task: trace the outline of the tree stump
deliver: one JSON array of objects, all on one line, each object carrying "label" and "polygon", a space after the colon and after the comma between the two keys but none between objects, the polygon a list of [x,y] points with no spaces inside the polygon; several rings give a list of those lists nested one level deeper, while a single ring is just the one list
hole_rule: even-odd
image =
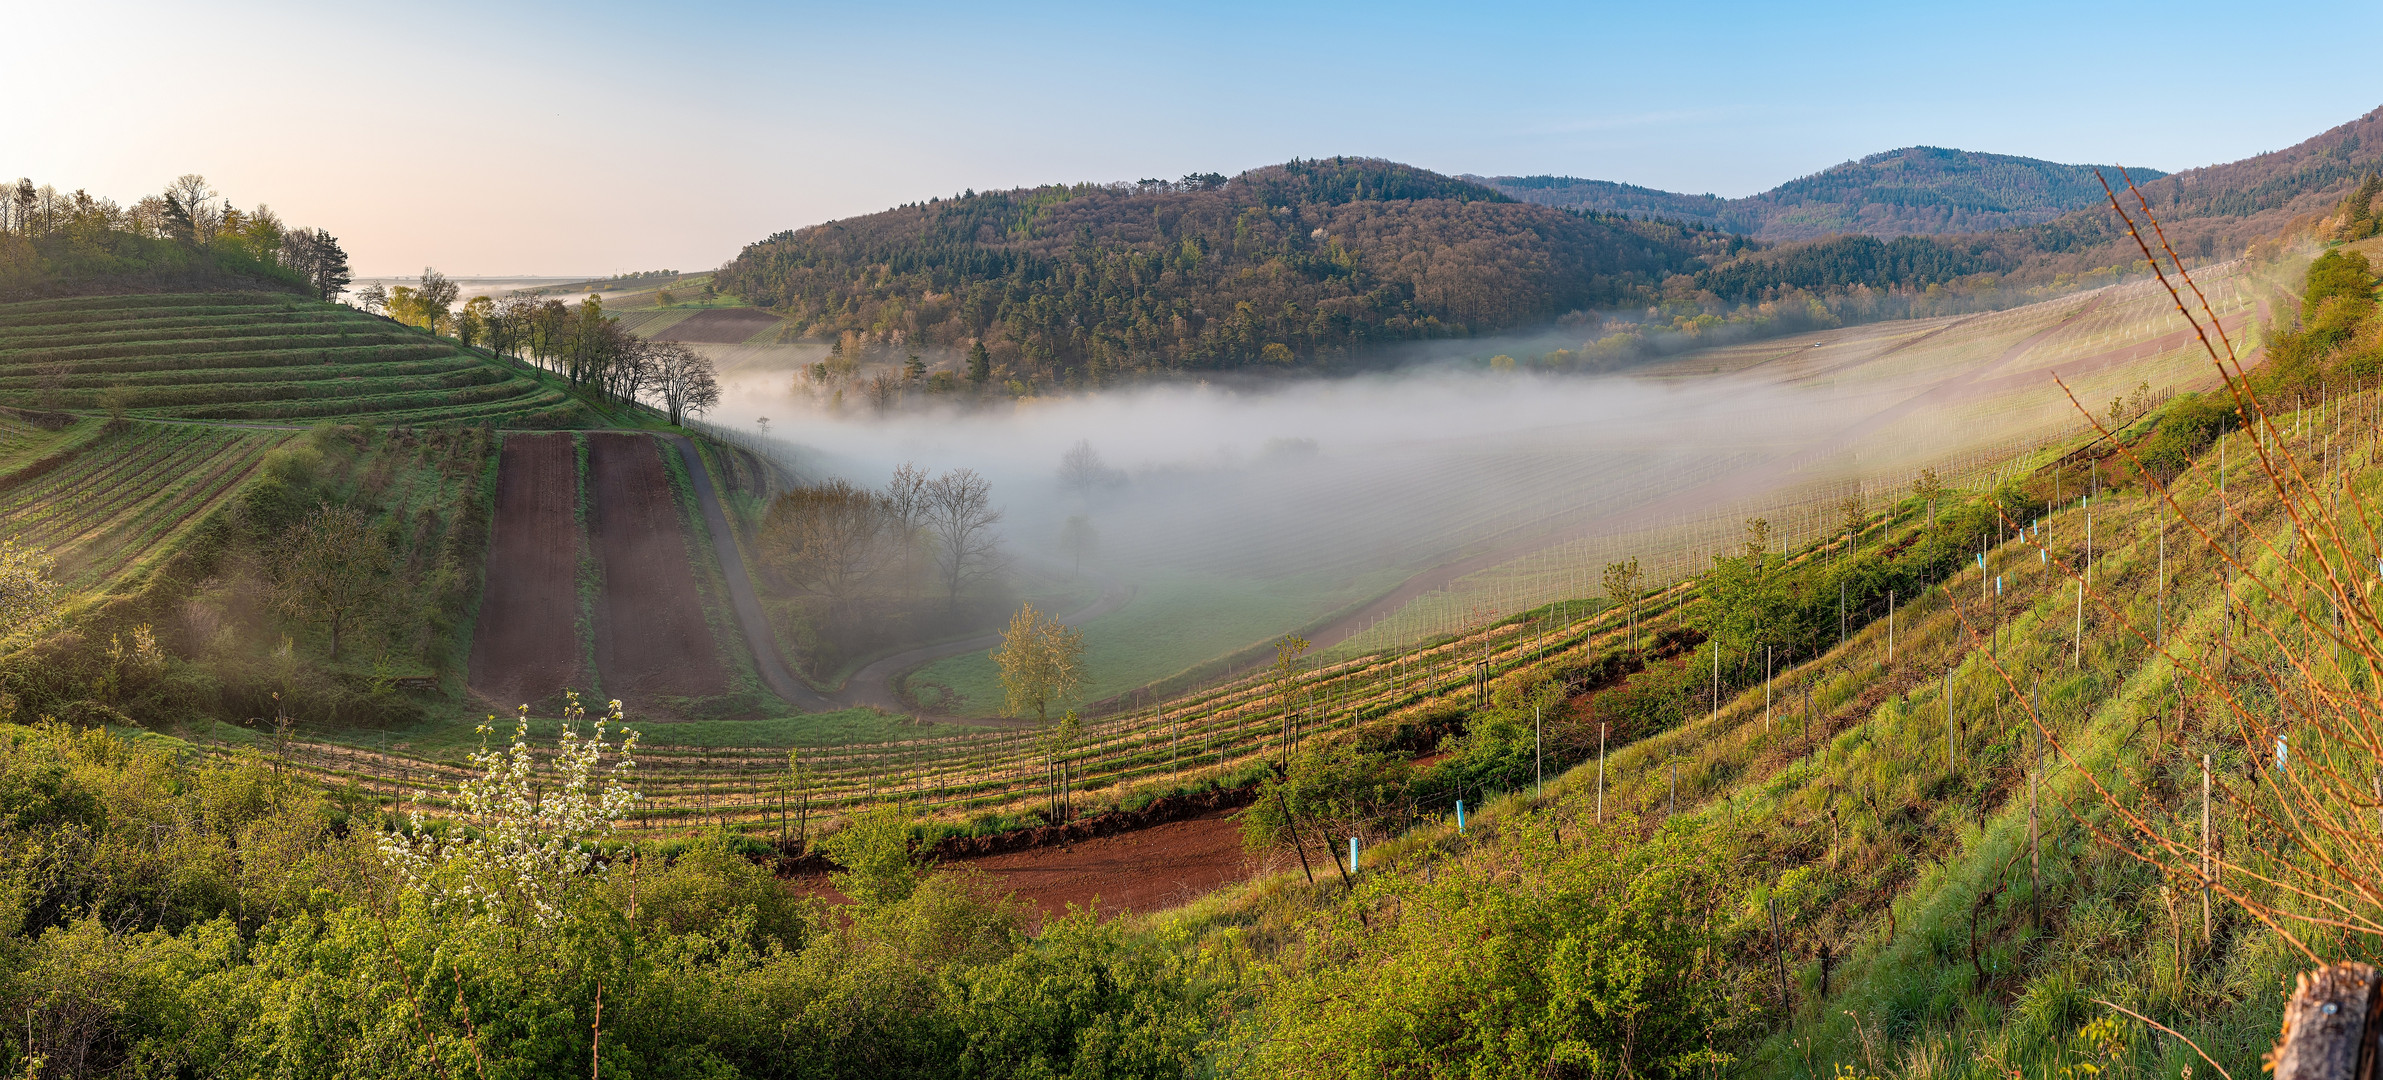
[{"label": "tree stump", "polygon": [[2267,1059],[2276,1080],[2372,1080],[2376,1068],[2378,1036],[2382,1036],[2383,993],[2377,993],[2378,969],[2362,962],[2343,962],[2300,975],[2288,1003],[2278,1040]]}]

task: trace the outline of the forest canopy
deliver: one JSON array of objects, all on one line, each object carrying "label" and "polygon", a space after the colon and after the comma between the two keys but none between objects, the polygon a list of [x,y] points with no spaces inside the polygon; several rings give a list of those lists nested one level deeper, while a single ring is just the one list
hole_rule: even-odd
[{"label": "forest canopy", "polygon": [[1588,308],[1646,302],[1663,282],[1743,245],[1743,240],[1693,226],[1569,212],[1519,202],[1470,182],[1376,159],[1335,158],[1260,168],[1229,179],[1211,174],[1133,184],[1055,186],[960,195],[776,235],[747,248],[717,275],[721,289],[789,314],[815,338],[855,333],[872,343],[966,349],[980,340],[1008,376],[1094,382],[1113,372],[1282,366],[1326,360],[1357,346],[1491,332]]}]

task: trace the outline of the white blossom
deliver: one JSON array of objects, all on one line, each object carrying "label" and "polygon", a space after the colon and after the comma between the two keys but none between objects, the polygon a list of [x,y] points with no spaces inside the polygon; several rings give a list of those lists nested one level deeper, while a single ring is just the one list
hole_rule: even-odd
[{"label": "white blossom", "polygon": [[[381,835],[381,855],[407,886],[423,893],[435,910],[466,910],[473,916],[498,921],[551,923],[564,912],[569,891],[589,875],[603,872],[584,842],[610,834],[643,796],[632,784],[637,733],[620,725],[622,740],[607,766],[606,726],[623,724],[622,705],[615,699],[586,738],[578,732],[585,710],[570,692],[554,760],[556,785],[542,790],[537,763],[528,743],[528,706],[521,706],[509,748],[483,748],[468,759],[476,774],[451,791],[456,824],[443,839],[426,831],[419,806],[411,813],[412,835],[392,830]],[[485,740],[493,728],[484,723],[478,730]]]}]

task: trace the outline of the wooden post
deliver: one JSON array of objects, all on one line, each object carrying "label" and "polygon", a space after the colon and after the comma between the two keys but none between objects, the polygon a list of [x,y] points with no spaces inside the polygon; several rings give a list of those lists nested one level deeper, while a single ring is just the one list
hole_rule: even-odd
[{"label": "wooden post", "polygon": [[1542,733],[1542,708],[1535,704],[1534,711],[1535,786],[1538,790],[1537,793],[1543,794],[1544,782],[1544,759]]},{"label": "wooden post", "polygon": [[2029,779],[2029,826],[2031,893],[2031,917],[2040,925],[2040,837],[2038,807],[2038,791],[2042,767],[2043,721],[2040,712],[2040,679],[2031,689],[2031,719],[2036,727],[2035,763]]},{"label": "wooden post", "polygon": [[2210,850],[2210,823],[2211,757],[2205,753],[2202,760],[2201,856],[2200,875],[2202,880],[2201,897],[2205,946],[2212,942],[2212,921],[2210,895],[2212,882]]},{"label": "wooden post", "polygon": [[2362,962],[2343,962],[2300,974],[2286,1007],[2281,1030],[2271,1056],[2275,1080],[2353,1080],[2374,1070],[2375,1042],[2383,1024],[2370,1019],[2377,1003],[2378,969]]},{"label": "wooden post", "polygon": [[1771,729],[1772,718],[1773,646],[1766,645],[1766,677],[1764,687],[1764,700],[1765,730],[1767,734]]},{"label": "wooden post", "polygon": [[1780,987],[1781,1001],[1783,1013],[1792,1009],[1785,959],[1786,944],[1780,929],[1776,899],[1774,895],[1768,898],[1767,904],[1774,937],[1774,954]]},{"label": "wooden post", "polygon": [[1597,821],[1601,825],[1604,819],[1603,806],[1603,798],[1605,787],[1607,723],[1601,722],[1599,728],[1599,741],[1596,803]]},{"label": "wooden post", "polygon": [[1891,666],[1894,658],[1896,592],[1890,589],[1890,606],[1887,631],[1887,663]]}]

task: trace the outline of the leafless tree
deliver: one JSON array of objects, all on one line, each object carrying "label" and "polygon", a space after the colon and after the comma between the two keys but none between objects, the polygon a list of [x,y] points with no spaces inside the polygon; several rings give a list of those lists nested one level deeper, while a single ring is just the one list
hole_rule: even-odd
[{"label": "leafless tree", "polygon": [[656,378],[658,366],[656,355],[660,345],[622,331],[620,346],[608,372],[614,396],[624,402],[635,403]]},{"label": "leafless tree", "polygon": [[927,490],[930,480],[927,473],[912,463],[906,462],[897,467],[882,496],[897,536],[906,539],[914,536],[925,523],[929,502]]},{"label": "leafless tree", "polygon": [[899,379],[888,373],[880,373],[872,378],[866,386],[871,403],[878,415],[882,416],[889,412],[900,395],[902,385]]},{"label": "leafless tree", "polygon": [[221,207],[214,202],[218,193],[211,189],[203,176],[198,174],[184,174],[169,184],[166,193],[169,203],[176,204],[187,217],[191,232],[190,239],[201,244],[212,242],[222,219]]},{"label": "leafless tree", "polygon": [[870,586],[889,562],[883,541],[893,524],[881,495],[840,479],[825,484],[795,489],[774,499],[764,523],[765,550],[772,566],[797,587],[824,598],[839,616],[870,592]]},{"label": "leafless tree", "polygon": [[1058,477],[1062,486],[1076,493],[1081,501],[1088,503],[1094,491],[1109,482],[1115,474],[1107,468],[1097,452],[1087,440],[1081,440],[1062,454]]},{"label": "leafless tree", "polygon": [[701,354],[680,342],[654,343],[651,354],[654,366],[652,376],[654,390],[662,397],[671,424],[681,424],[686,414],[705,412],[719,404],[720,392],[711,362]]},{"label": "leafless tree", "polygon": [[990,506],[990,482],[969,468],[945,472],[927,484],[927,525],[937,541],[937,566],[947,592],[948,603],[956,610],[958,597],[967,586],[999,570],[998,536],[992,528],[1004,518],[1001,511]]}]

